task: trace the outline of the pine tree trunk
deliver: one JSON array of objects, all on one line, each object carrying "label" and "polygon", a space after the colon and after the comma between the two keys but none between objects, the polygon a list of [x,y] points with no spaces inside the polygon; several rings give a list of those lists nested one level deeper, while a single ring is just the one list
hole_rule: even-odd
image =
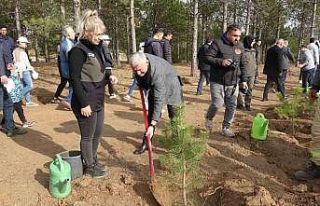
[{"label": "pine tree trunk", "polygon": [[36,62],[39,62],[39,47],[38,40],[38,36],[35,35],[34,42],[35,47],[34,45],[35,54]]},{"label": "pine tree trunk", "polygon": [[186,177],[186,171],[187,173],[186,168],[186,164],[185,159],[183,165],[184,165],[183,172],[183,197],[184,205],[187,206],[187,192]]},{"label": "pine tree trunk", "polygon": [[45,58],[45,62],[49,62],[50,60],[49,54],[48,43],[48,39],[45,38],[44,40],[44,44]]},{"label": "pine tree trunk", "polygon": [[101,0],[96,0],[97,8],[97,12],[98,10],[99,15],[101,15],[101,7],[102,9],[101,4]]},{"label": "pine tree trunk", "polygon": [[233,10],[234,8],[233,13],[233,23],[236,24],[237,24],[238,20],[238,14],[237,16],[238,11],[237,6],[238,8],[237,1],[235,1],[233,6],[234,6]]},{"label": "pine tree trunk", "polygon": [[60,5],[61,17],[61,21],[63,25],[65,21],[66,10],[65,12],[65,0],[60,0]]},{"label": "pine tree trunk", "polygon": [[73,4],[74,16],[74,22],[75,28],[77,28],[79,24],[80,20],[80,17],[81,13],[80,15],[81,5],[81,0],[73,0]]},{"label": "pine tree trunk", "polygon": [[305,17],[305,6],[306,6],[304,2],[302,2],[302,10],[300,18],[300,26],[299,31],[298,44],[299,48],[302,44],[302,42],[304,34]]},{"label": "pine tree trunk", "polygon": [[118,32],[119,20],[117,14],[115,17],[115,22],[114,35],[115,33],[114,38],[114,53],[115,61],[117,65],[120,65],[119,50],[119,43]]},{"label": "pine tree trunk", "polygon": [[136,48],[136,38],[135,27],[134,10],[135,6],[134,8],[134,0],[130,0],[130,21],[131,37],[131,41],[132,53],[135,53],[137,51]]},{"label": "pine tree trunk", "polygon": [[250,15],[251,11],[251,0],[247,0],[247,10],[246,8],[247,12],[245,24],[245,34],[248,35],[250,30],[249,31],[250,27],[250,23],[251,13]]},{"label": "pine tree trunk", "polygon": [[312,16],[311,29],[311,33],[310,31],[311,36],[309,37],[315,37],[316,31],[317,27],[316,29],[316,25],[317,9],[317,0],[314,0],[313,3],[313,11]]},{"label": "pine tree trunk", "polygon": [[225,1],[223,3],[223,27],[222,25],[223,31],[221,32],[225,32],[227,28],[228,22],[227,23],[228,11],[228,6],[229,2]]},{"label": "pine tree trunk", "polygon": [[199,4],[199,0],[194,0],[193,11],[194,16],[193,21],[193,30],[192,47],[192,57],[191,72],[191,76],[194,77],[196,72],[197,64],[197,57],[198,33],[198,24],[199,12],[198,8]]},{"label": "pine tree trunk", "polygon": [[18,36],[22,36],[21,26],[20,21],[20,0],[15,0],[15,13],[16,27],[18,34]]}]

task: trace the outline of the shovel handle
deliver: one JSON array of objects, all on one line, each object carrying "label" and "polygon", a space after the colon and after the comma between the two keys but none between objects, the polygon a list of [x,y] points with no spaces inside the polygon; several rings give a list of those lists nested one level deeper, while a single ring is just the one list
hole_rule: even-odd
[{"label": "shovel handle", "polygon": [[[145,137],[147,142],[148,148],[149,167],[149,176],[152,177],[154,176],[154,172],[153,155],[152,150],[151,137],[149,136],[147,136]],[[145,130],[147,130],[149,126],[148,121],[147,112],[145,102],[145,98],[144,93],[141,87],[139,88],[142,104],[143,114],[144,118]]]}]

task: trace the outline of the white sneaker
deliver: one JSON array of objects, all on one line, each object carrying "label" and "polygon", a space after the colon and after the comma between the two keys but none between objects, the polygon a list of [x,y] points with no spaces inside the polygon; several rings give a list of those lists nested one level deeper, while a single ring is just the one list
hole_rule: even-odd
[{"label": "white sneaker", "polygon": [[227,137],[234,138],[235,137],[235,133],[229,128],[224,127],[223,129],[222,127],[222,134]]},{"label": "white sneaker", "polygon": [[206,131],[207,129],[210,133],[212,131],[213,125],[212,127],[213,121],[206,118],[205,121],[205,125]]},{"label": "white sneaker", "polygon": [[123,97],[123,101],[124,100],[128,102],[132,102],[132,100],[130,96],[128,95],[127,95]]},{"label": "white sneaker", "polygon": [[28,107],[40,106],[36,103],[32,102],[31,102],[27,102],[26,105]]},{"label": "white sneaker", "polygon": [[110,94],[109,99],[113,99],[117,98],[117,95],[113,93],[114,94]]}]

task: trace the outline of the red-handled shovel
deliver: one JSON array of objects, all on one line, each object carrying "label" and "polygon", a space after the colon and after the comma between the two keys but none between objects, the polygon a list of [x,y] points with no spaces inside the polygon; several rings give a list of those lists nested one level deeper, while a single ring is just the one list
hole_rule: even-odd
[{"label": "red-handled shovel", "polygon": [[[154,176],[154,168],[153,159],[152,148],[151,137],[149,136],[147,136],[145,137],[147,142],[148,148],[149,167],[149,176],[152,177]],[[139,89],[141,97],[143,113],[145,126],[145,130],[147,130],[149,126],[148,121],[147,112],[145,102],[145,98],[143,90],[140,87]]]}]

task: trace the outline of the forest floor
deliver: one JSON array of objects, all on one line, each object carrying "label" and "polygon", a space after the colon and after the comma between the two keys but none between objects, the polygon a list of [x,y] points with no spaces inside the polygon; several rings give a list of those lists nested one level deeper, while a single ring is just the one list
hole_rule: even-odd
[{"label": "forest floor", "polygon": [[[34,101],[40,104],[40,107],[25,108],[25,112],[29,121],[36,121],[35,125],[28,129],[28,133],[22,137],[7,138],[5,134],[0,134],[0,201],[1,206],[21,205],[25,206],[72,205],[79,206],[102,205],[128,206],[135,205],[158,205],[148,187],[148,154],[138,155],[132,154],[136,147],[140,144],[144,129],[139,93],[135,91],[133,103],[122,102],[121,98],[126,94],[128,86],[132,82],[131,72],[128,68],[116,69],[115,73],[120,81],[116,88],[120,97],[110,100],[107,96],[105,103],[105,119],[103,136],[98,153],[100,161],[107,166],[109,175],[103,178],[95,179],[84,177],[72,181],[72,194],[64,200],[55,199],[49,195],[49,175],[48,166],[55,154],[68,150],[79,149],[79,130],[74,114],[50,102],[59,80],[56,64],[44,64],[36,65],[36,69],[40,74],[39,79],[34,82],[35,86],[32,95]],[[190,196],[200,197],[195,205],[221,205],[225,206],[240,205],[320,205],[320,180],[305,182],[297,182],[293,177],[295,171],[306,167],[308,162],[308,153],[306,147],[310,139],[312,114],[297,118],[297,131],[295,135],[291,135],[290,124],[287,120],[278,119],[273,109],[279,102],[276,94],[270,93],[270,101],[266,102],[261,101],[262,92],[265,81],[265,76],[261,75],[260,83],[255,88],[251,112],[237,111],[233,127],[238,133],[237,138],[231,139],[221,136],[220,131],[224,110],[220,110],[214,122],[213,132],[208,142],[207,151],[201,164],[201,172],[205,175],[204,187]],[[190,82],[184,85],[184,92],[187,122],[200,129],[204,129],[204,115],[210,103],[209,88],[205,85],[203,95],[196,96],[197,79],[188,77],[190,70],[188,66],[175,65],[178,72]],[[269,134],[266,141],[257,141],[250,138],[251,121],[257,112],[263,112],[270,121]],[[297,68],[289,76],[286,86],[289,92],[295,87],[299,86]],[[158,155],[164,152],[156,146],[155,151],[155,172],[159,167]],[[169,120],[165,112],[159,131],[164,127],[164,122]]]}]

